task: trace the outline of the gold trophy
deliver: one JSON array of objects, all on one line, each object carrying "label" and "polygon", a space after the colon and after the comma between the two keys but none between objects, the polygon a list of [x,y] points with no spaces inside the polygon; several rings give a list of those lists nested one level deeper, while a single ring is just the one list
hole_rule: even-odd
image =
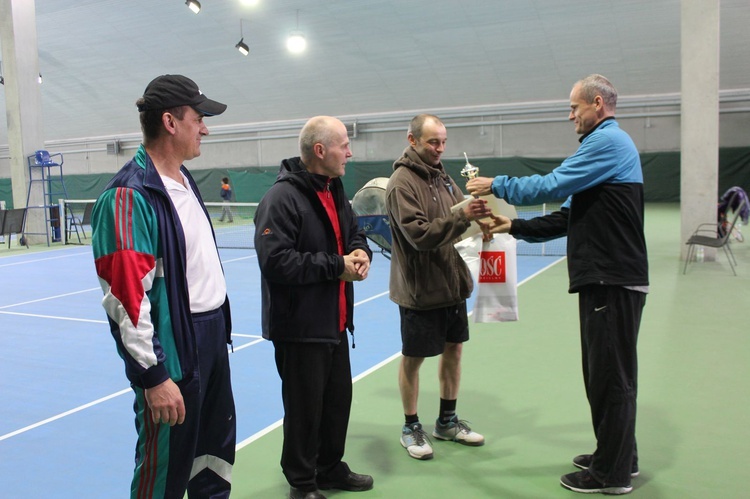
[{"label": "gold trophy", "polygon": [[[498,198],[491,194],[480,196],[474,194],[474,198],[480,198],[486,201],[492,213],[502,215],[511,219],[517,218],[517,214],[515,208],[502,199]],[[466,152],[463,152],[467,162],[460,172],[461,176],[469,180],[479,177],[479,168],[471,164],[468,159]],[[483,234],[487,237],[491,237],[490,230],[490,224],[477,220],[476,223],[481,229]],[[470,228],[463,237],[470,237],[476,234],[476,228],[473,232]],[[464,205],[469,202],[467,198],[461,203],[457,204],[454,208],[466,206]]]},{"label": "gold trophy", "polygon": [[477,177],[479,173],[479,168],[471,164],[468,159],[466,152],[463,153],[466,159],[466,164],[460,172],[461,176],[469,180],[473,179]]},{"label": "gold trophy", "polygon": [[[471,164],[468,159],[466,152],[464,152],[466,163],[460,172],[461,176],[467,179],[467,181],[476,178],[479,174],[479,168]],[[491,238],[488,225],[476,220],[477,225],[479,226],[482,232],[485,239]],[[480,197],[474,194],[474,198],[478,199]]]}]

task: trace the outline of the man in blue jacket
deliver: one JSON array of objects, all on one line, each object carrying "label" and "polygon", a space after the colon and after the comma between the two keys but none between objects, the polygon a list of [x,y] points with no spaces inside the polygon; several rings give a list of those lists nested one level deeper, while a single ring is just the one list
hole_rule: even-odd
[{"label": "man in blue jacket", "polygon": [[337,118],[319,116],[308,120],[299,135],[300,156],[282,161],[277,180],[260,202],[255,215],[255,242],[261,274],[263,336],[274,343],[276,365],[282,382],[282,397],[284,409],[284,439],[281,462],[283,472],[291,488],[289,498],[294,499],[326,499],[318,489],[361,491],[373,488],[373,477],[352,472],[343,460],[352,398],[352,384],[347,329],[353,333],[353,282],[367,278],[372,255],[363,231],[359,228],[340,179],[351,156],[346,128]]},{"label": "man in blue jacket", "polygon": [[597,444],[594,454],[583,454],[573,458],[573,465],[583,470],[561,476],[561,485],[576,492],[589,493],[624,494],[632,491],[631,478],[639,474],[635,434],[637,383],[637,338],[648,286],[648,261],[643,226],[644,201],[642,172],[638,152],[630,137],[620,129],[614,118],[617,96],[614,86],[603,76],[594,74],[574,84],[570,97],[570,120],[574,122],[581,144],[577,152],[548,174],[523,177],[498,176],[494,179],[481,177],[468,181],[467,190],[474,195],[492,194],[514,205],[528,205],[568,198],[559,212],[529,220],[510,220],[504,217],[494,217],[492,232],[508,232],[515,237],[538,242],[568,234],[567,258],[571,293],[578,293],[584,380]]}]

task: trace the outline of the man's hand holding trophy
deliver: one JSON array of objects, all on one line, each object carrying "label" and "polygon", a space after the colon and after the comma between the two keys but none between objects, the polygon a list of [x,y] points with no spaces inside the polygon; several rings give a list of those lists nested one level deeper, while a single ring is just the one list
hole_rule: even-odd
[{"label": "man's hand holding trophy", "polygon": [[[471,164],[468,159],[466,152],[463,152],[467,162],[461,171],[461,176],[467,179],[467,189],[472,196],[477,199],[481,196],[492,195],[491,184],[492,186],[492,178],[483,177],[479,177],[479,168]],[[507,233],[510,229],[511,219],[502,215],[496,215],[488,208],[490,221],[487,223],[476,220],[480,227],[481,227],[484,241],[491,241],[493,233]]]}]

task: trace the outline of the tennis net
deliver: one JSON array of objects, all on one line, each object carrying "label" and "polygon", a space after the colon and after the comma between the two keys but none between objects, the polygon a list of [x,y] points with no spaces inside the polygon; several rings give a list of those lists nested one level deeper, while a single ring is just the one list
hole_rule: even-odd
[{"label": "tennis net", "polygon": [[253,249],[255,228],[253,220],[258,203],[248,203],[232,202],[228,203],[218,202],[206,202],[205,205],[210,217],[216,237],[217,245],[220,248],[245,249]]},{"label": "tennis net", "polygon": [[[214,229],[218,248],[250,249],[254,248],[254,228],[253,219],[258,203],[244,203],[234,202],[226,204],[222,202],[207,202],[205,205],[210,217]],[[91,244],[91,210],[95,201],[94,199],[60,199],[60,212],[65,214],[65,229],[62,234],[64,244]]]},{"label": "tennis net", "polygon": [[[218,248],[247,249],[254,249],[254,236],[255,228],[253,220],[258,203],[222,202],[206,202],[205,205],[210,217],[216,237]],[[60,199],[60,212],[65,214],[65,228],[62,235],[64,244],[91,244],[91,236],[90,213],[95,199]],[[517,254],[531,256],[566,256],[567,238],[563,237],[543,243],[528,243],[518,239]],[[527,219],[547,214],[560,208],[560,204],[550,203],[536,206],[517,206],[516,210],[519,218]]]},{"label": "tennis net", "polygon": [[[563,237],[540,243],[531,243],[521,240],[517,240],[517,254],[527,256],[566,256],[567,252],[567,237]],[[528,219],[549,214],[560,209],[561,203],[547,203],[542,205],[530,206],[515,206],[518,217],[522,219]]]}]

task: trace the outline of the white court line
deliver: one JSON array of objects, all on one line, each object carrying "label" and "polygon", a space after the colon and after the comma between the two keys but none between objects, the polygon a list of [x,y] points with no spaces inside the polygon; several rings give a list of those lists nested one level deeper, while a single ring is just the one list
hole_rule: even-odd
[{"label": "white court line", "polygon": [[[0,436],[0,441],[2,441],[26,432],[68,416],[89,408],[130,392],[132,392],[132,388],[127,388],[93,401],[51,417],[33,424]],[[235,348],[235,352],[258,343],[265,340],[255,335],[243,335],[239,334],[235,336],[260,338],[260,339],[239,347]]]},{"label": "white court line", "polygon": [[266,341],[266,340],[261,337],[258,339],[238,347],[233,347],[233,352],[235,353],[246,348],[257,344]]},{"label": "white court line", "polygon": [[[98,290],[101,291],[101,287],[95,287],[78,291],[62,294],[27,301],[8,305],[0,306],[0,310],[39,302],[57,299]],[[230,263],[256,257],[257,256],[247,256],[249,257],[244,257],[223,261],[223,263]],[[40,315],[26,314],[30,316],[50,318],[70,320],[76,320],[87,321],[82,319],[69,319],[58,317],[46,316]],[[64,255],[66,256],[43,259],[46,260],[66,257],[71,255]],[[20,316],[25,314],[16,314]],[[34,260],[38,262],[42,260]],[[103,323],[107,323],[107,321],[103,321]]]},{"label": "white court line", "polygon": [[257,255],[249,255],[251,256],[240,257],[226,260],[222,260],[222,263],[231,263],[244,260],[249,259],[257,258]]},{"label": "white court line", "polygon": [[102,320],[83,319],[77,318],[57,316],[44,315],[40,314],[24,313],[5,311],[0,310],[0,314],[9,315],[24,316],[29,317],[49,319],[82,322],[102,324],[108,324],[108,321]]},{"label": "white court line", "polygon": [[124,394],[132,390],[128,388],[88,403],[75,408],[57,415],[4,435],[0,436],[0,441],[4,440],[54,421],[83,410],[106,401]]},{"label": "white court line", "polygon": [[[244,440],[236,445],[236,451],[238,451],[279,427],[284,423],[282,418]],[[373,373],[401,356],[400,352],[397,353],[375,365],[353,378],[353,383],[358,381]],[[521,286],[532,278],[540,274],[566,258],[562,257],[530,276],[520,282],[517,286]],[[362,304],[385,295],[389,292],[387,291],[366,299],[354,305]],[[468,314],[473,314],[473,311]]]},{"label": "white court line", "polygon": [[[127,389],[97,400],[31,425],[7,434],[0,436],[0,441],[28,431],[43,425],[93,406],[110,399],[128,392],[131,389]],[[255,340],[243,345],[234,348],[234,353],[265,341],[262,336],[245,334],[233,334],[233,336],[247,338],[256,338]],[[261,435],[271,431],[276,427],[281,424],[280,421],[274,424],[277,426],[272,425],[257,433],[241,444],[243,446],[249,444],[251,439],[258,439]],[[384,292],[355,304],[354,306],[361,304],[376,298],[384,296],[388,292]],[[37,317],[51,317],[32,314],[24,314],[0,311],[0,314],[25,315],[29,315]],[[386,361],[382,362],[375,367],[358,376],[355,380],[370,372],[391,360],[391,358]],[[107,321],[87,321],[88,322],[100,322],[104,323]],[[86,321],[81,319],[67,319],[74,320]],[[101,288],[92,288],[96,290]]]},{"label": "white court line", "polygon": [[29,264],[34,264],[38,262],[70,257],[84,255],[92,255],[89,251],[84,253],[75,253],[58,256],[42,258],[31,259],[18,262],[10,263],[6,263],[0,264],[0,267],[4,267],[20,265]]},{"label": "white court line", "polygon": [[0,305],[0,309],[3,309],[13,307],[55,299],[89,292],[96,290],[101,290],[100,286],[79,291],[72,292],[38,299],[9,305],[1,306]]},{"label": "white court line", "polygon": [[[282,418],[254,434],[243,441],[236,444],[236,452],[243,448],[279,427],[283,424],[283,418]],[[352,382],[355,383],[401,356],[400,352],[397,353],[375,365],[365,371],[359,375],[353,378]]]},{"label": "white court line", "polygon": [[355,307],[381,297],[388,295],[389,291],[385,291],[385,292],[378,294],[361,301],[354,304]]},{"label": "white court line", "polygon": [[556,265],[562,261],[566,260],[566,257],[560,257],[560,258],[541,269],[520,282],[518,285],[519,286],[523,285],[525,283],[543,272]]},{"label": "white court line", "polygon": [[[88,408],[131,391],[129,388],[83,405],[47,419],[4,435],[0,436],[0,441],[4,440],[67,416]],[[236,450],[239,450],[282,425],[284,419],[280,419],[246,439],[236,445]],[[378,370],[399,357],[402,353],[398,352],[353,378],[353,383],[358,381]],[[561,258],[545,267],[520,283],[519,286],[565,259]],[[248,347],[259,343],[266,340],[260,338],[245,345],[235,348],[235,352]],[[355,304],[356,306],[386,295],[387,291],[366,299]],[[253,337],[253,335],[236,335],[244,337]]]}]

